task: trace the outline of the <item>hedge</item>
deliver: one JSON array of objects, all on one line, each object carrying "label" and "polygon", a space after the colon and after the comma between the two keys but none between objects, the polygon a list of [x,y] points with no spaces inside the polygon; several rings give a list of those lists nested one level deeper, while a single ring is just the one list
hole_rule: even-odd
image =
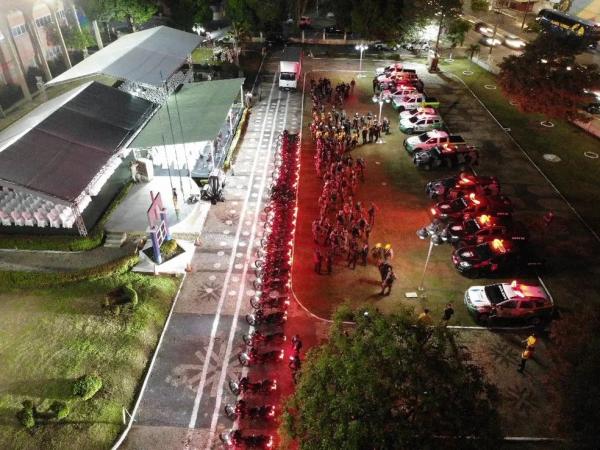
[{"label": "hedge", "polygon": [[81,397],[83,400],[87,400],[91,398],[101,389],[103,384],[102,380],[99,376],[86,374],[75,381],[73,385],[73,395],[77,397]]},{"label": "hedge", "polygon": [[54,286],[74,282],[85,280],[91,280],[104,277],[110,275],[119,275],[129,271],[133,267],[137,264],[139,260],[138,256],[133,255],[129,255],[98,266],[71,272],[33,272],[11,271],[0,271],[0,287],[9,288],[37,288]]}]

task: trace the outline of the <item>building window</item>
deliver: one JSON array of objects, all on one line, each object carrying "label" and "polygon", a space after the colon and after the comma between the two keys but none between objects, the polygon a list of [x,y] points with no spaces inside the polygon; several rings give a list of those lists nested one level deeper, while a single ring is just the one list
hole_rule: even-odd
[{"label": "building window", "polygon": [[52,19],[50,15],[48,15],[35,19],[35,22],[36,24],[39,28],[44,27],[52,23]]},{"label": "building window", "polygon": [[52,47],[48,47],[47,50],[46,55],[47,53],[47,59],[51,60],[54,59],[58,58],[62,53],[60,46],[54,46]]},{"label": "building window", "polygon": [[11,32],[14,38],[22,35],[26,33],[27,31],[25,24],[20,24],[22,25],[15,26],[11,28]]}]

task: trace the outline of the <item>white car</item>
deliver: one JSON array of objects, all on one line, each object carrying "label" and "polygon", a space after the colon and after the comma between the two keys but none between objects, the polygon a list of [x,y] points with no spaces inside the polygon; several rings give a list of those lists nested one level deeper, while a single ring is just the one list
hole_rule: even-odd
[{"label": "white car", "polygon": [[388,98],[392,99],[400,97],[404,97],[413,93],[416,92],[416,87],[407,85],[403,85],[401,88],[397,89],[393,92],[388,89],[382,91],[382,95],[384,99]]},{"label": "white car", "polygon": [[479,40],[480,44],[490,47],[496,47],[502,44],[503,40],[502,42],[501,36],[497,34],[495,38],[489,37],[483,37]]},{"label": "white car", "polygon": [[516,50],[523,50],[527,43],[522,39],[517,36],[508,34],[510,35],[505,36],[503,43],[506,47]]},{"label": "white car", "polygon": [[422,133],[442,128],[444,125],[442,119],[439,115],[435,114],[433,115],[423,115],[401,120],[399,126],[400,131],[406,134]]},{"label": "white car", "polygon": [[400,120],[412,118],[412,117],[422,115],[433,115],[438,114],[437,110],[435,108],[427,107],[419,107],[415,110],[409,110],[403,111],[399,114],[399,118]]},{"label": "white car", "polygon": [[469,312],[474,315],[477,320],[486,321],[490,316],[508,319],[523,319],[535,322],[551,318],[554,304],[551,297],[543,286],[519,283],[515,280],[511,283],[501,283],[484,286],[472,286],[465,293],[464,302]]}]

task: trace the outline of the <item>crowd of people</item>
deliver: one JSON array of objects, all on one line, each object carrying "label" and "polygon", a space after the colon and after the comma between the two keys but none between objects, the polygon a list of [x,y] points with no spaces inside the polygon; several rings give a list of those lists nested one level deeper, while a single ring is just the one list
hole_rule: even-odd
[{"label": "crowd of people", "polygon": [[[358,145],[361,135],[363,145],[377,140],[381,132],[389,133],[389,122],[386,118],[381,124],[370,112],[365,115],[348,116],[343,108],[343,101],[353,93],[355,82],[338,84],[333,88],[330,79],[322,78],[317,81],[311,79],[310,88],[313,105],[310,129],[316,148],[315,157],[315,167],[317,174],[323,181],[322,191],[318,200],[319,216],[312,222],[312,232],[315,245],[314,258],[314,269],[316,273],[331,273],[335,259],[345,258],[346,266],[354,270],[359,262],[366,266],[368,262],[369,253],[369,237],[375,222],[377,208],[373,202],[367,207],[355,199],[359,183],[365,180],[366,161],[362,158],[353,158],[350,151]],[[381,274],[383,296],[389,294],[396,278],[391,263],[393,253],[389,244],[381,253],[376,245],[373,249],[372,255]],[[330,110],[325,112],[332,102]]]}]

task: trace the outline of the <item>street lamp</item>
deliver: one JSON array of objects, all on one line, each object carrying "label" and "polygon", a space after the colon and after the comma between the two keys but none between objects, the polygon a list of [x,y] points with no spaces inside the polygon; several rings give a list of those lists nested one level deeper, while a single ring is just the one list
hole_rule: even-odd
[{"label": "street lamp", "polygon": [[368,49],[368,45],[364,44],[359,44],[355,46],[355,49],[360,52],[359,67],[359,74],[356,76],[359,78],[365,77],[367,75],[362,74],[362,64],[363,52]]},{"label": "street lamp", "polygon": [[[372,98],[373,103],[378,103],[379,105],[379,109],[378,124],[381,124],[382,114],[382,108],[384,103],[390,103],[391,100],[389,96],[383,97],[383,91],[378,95],[374,95]],[[382,137],[382,133],[380,133],[379,138],[376,142],[377,144],[381,144],[385,143],[385,142]]]},{"label": "street lamp", "polygon": [[199,35],[201,35],[205,33],[206,31],[204,27],[203,27],[199,24],[194,24],[192,28],[193,31]]}]

